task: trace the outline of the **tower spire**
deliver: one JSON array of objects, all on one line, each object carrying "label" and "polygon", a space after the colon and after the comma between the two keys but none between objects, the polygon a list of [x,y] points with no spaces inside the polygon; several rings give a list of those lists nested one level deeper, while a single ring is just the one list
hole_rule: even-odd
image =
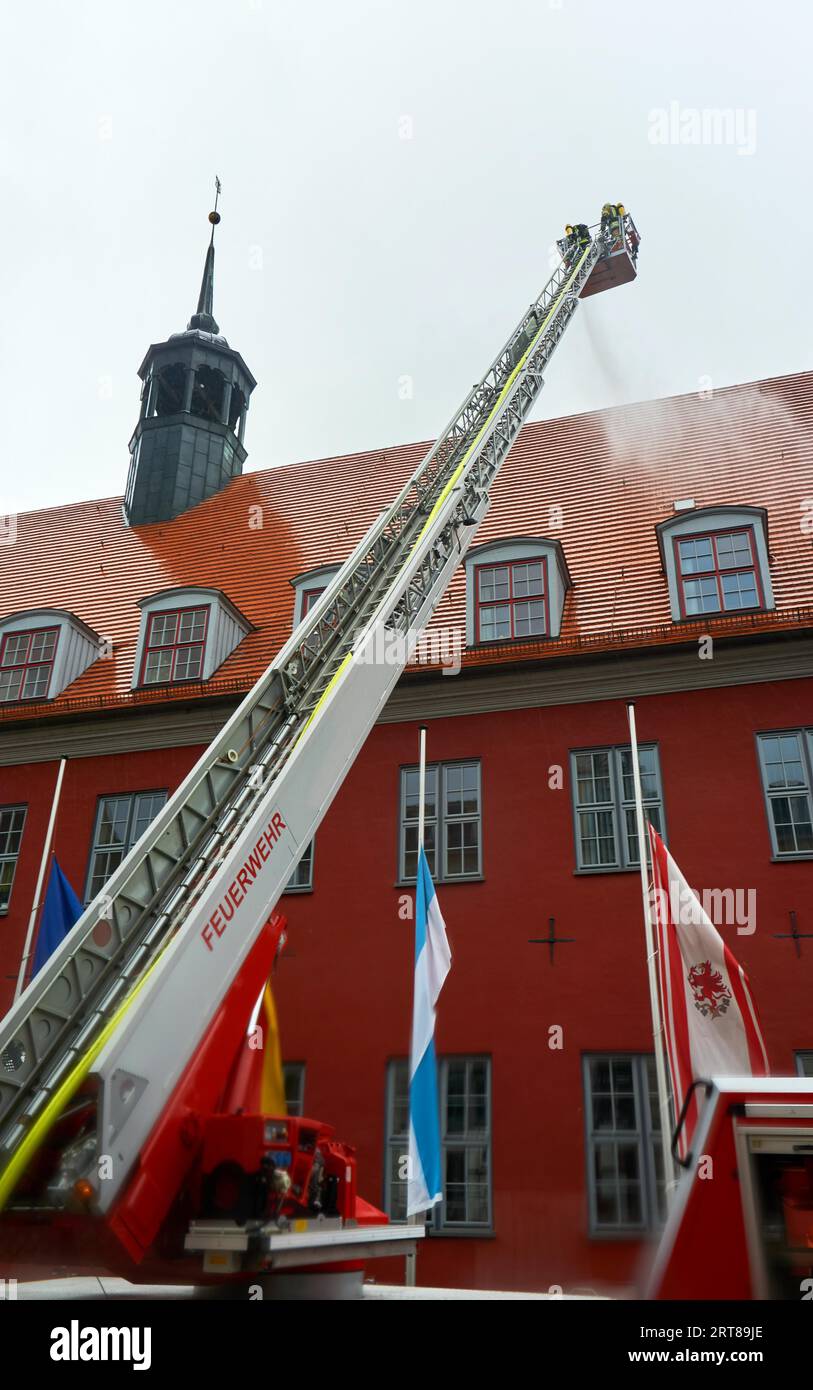
[{"label": "tower spire", "polygon": [[196,313],[190,318],[188,329],[198,329],[215,334],[219,333],[219,326],[213,316],[214,245],[214,231],[221,218],[217,210],[217,206],[221,190],[221,183],[216,175],[215,180],[216,192],[214,208],[207,217],[212,226],[210,241],[207,251]]},{"label": "tower spire", "polygon": [[240,354],[222,336],[213,315],[214,231],[219,221],[220,180],[215,179],[215,207],[209,215],[211,230],[197,308],[186,331],[172,334],[166,341],[152,344],[139,369],[142,386],[140,415],[130,442],[131,459],[124,508],[125,518],[131,527],[173,519],[222,490],[241,473],[247,455],[244,440],[249,399],[257,383]]}]

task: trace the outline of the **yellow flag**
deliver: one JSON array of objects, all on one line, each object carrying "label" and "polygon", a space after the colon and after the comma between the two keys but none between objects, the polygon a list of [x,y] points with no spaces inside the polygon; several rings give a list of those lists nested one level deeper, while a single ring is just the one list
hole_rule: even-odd
[{"label": "yellow flag", "polygon": [[265,1038],[260,1097],[261,1113],[277,1116],[283,1116],[287,1114],[279,1032],[276,1010],[270,980],[265,987],[263,998],[263,1010],[265,1022]]}]

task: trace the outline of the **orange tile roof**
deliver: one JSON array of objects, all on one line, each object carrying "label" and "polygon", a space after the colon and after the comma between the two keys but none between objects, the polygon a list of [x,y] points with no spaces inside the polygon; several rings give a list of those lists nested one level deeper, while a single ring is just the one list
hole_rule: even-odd
[{"label": "orange tile roof", "polygon": [[[0,616],[35,606],[67,609],[113,643],[113,657],[98,660],[51,703],[0,706],[0,720],[37,718],[68,711],[126,708],[249,688],[290,633],[293,608],[292,576],[344,558],[417,465],[429,446],[423,443],[258,471],[233,480],[224,491],[170,522],[129,529],[123,523],[120,498],[73,504],[18,516],[17,543],[0,547]],[[535,423],[524,427],[493,488],[493,506],[476,537],[476,544],[516,534],[548,535],[561,541],[575,586],[567,595],[561,638],[468,651],[464,665],[548,659],[578,652],[683,642],[710,624],[672,624],[654,525],[671,515],[675,498],[692,497],[698,506],[741,503],[767,508],[776,612],[714,621],[713,631],[721,635],[813,625],[813,538],[801,530],[803,500],[813,497],[813,372],[717,390],[707,401],[695,394]],[[140,617],[138,599],[175,585],[221,588],[252,624],[254,629],[209,681],[134,693],[130,689]],[[465,628],[464,576],[461,568],[441,604],[433,624]],[[562,526],[551,528],[553,507],[562,507]]]}]

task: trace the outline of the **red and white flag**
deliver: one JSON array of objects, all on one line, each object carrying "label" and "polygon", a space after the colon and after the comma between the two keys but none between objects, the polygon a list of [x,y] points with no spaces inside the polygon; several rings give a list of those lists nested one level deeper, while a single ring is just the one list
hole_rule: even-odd
[{"label": "red and white flag", "polygon": [[[769,1070],[766,1050],[748,979],[653,826],[649,826],[653,873],[653,911],[658,933],[660,985],[665,1036],[675,1104],[678,1114],[692,1081],[701,1077],[767,1075]],[[694,1093],[679,1140],[681,1156],[685,1157],[700,1112]]]}]

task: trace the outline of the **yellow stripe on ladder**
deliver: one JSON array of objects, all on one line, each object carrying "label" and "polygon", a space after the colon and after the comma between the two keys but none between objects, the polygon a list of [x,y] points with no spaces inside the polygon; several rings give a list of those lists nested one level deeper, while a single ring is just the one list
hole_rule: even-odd
[{"label": "yellow stripe on ladder", "polygon": [[31,1159],[66,1105],[86,1078],[92,1065],[144,986],[163,955],[162,951],[139,981],[80,1059],[76,1063],[24,1137],[0,1175],[0,1212],[4,1208]]}]

